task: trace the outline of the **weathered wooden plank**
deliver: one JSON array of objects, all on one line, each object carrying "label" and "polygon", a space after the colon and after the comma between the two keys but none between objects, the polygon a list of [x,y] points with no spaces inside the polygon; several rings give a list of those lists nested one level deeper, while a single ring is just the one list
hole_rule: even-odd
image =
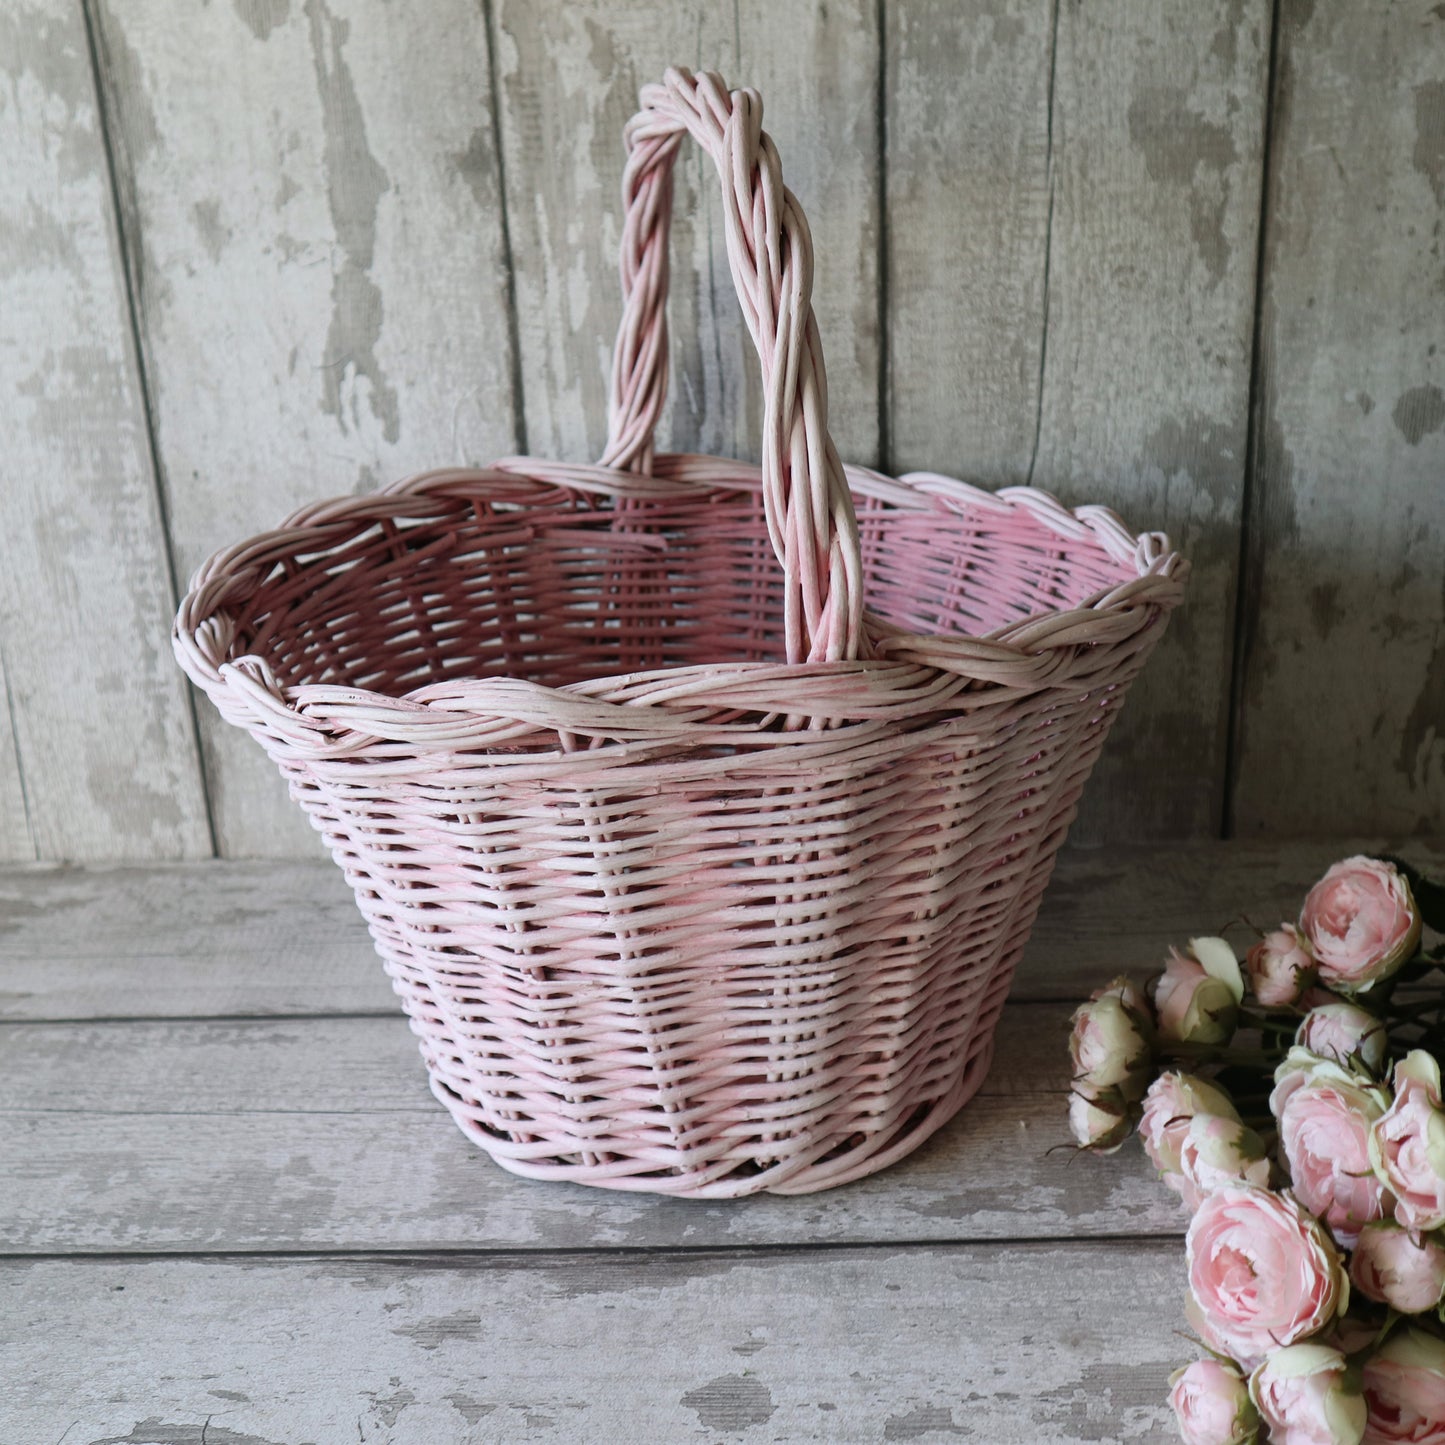
[{"label": "weathered wooden plank", "polygon": [[72,1018],[323,1013],[394,1010],[397,1006],[342,875],[331,863],[225,863],[163,868],[120,867],[90,870],[33,868],[0,873],[0,1018]]},{"label": "weathered wooden plank", "polygon": [[[878,343],[877,28],[873,0],[816,0],[780,7],[765,0],[739,0],[727,7],[696,0],[661,7],[641,0],[596,0],[559,6],[497,0],[497,59],[529,448],[537,454],[589,460],[603,450],[612,347],[621,310],[616,264],[621,221],[622,126],[636,109],[638,90],[673,64],[721,71],[730,84],[756,87],[766,102],[766,124],[782,155],[786,179],[808,214],[817,254],[814,302],[827,359],[833,433],[843,457],[867,462],[877,456]],[[757,364],[732,290],[712,165],[693,148],[679,157],[672,248],[670,409],[659,430],[661,448],[756,458],[762,429]]]},{"label": "weathered wooden plank", "polygon": [[[339,871],[331,864],[216,862],[196,865],[0,871],[0,1020],[393,1012],[397,1007]],[[1332,861],[1356,851],[1400,851],[1436,876],[1445,873],[1445,844],[1421,839],[1400,843],[1358,839],[1333,842],[1217,842],[1064,851],[1013,989],[1018,1000],[1077,1000],[1116,970],[1153,971],[1171,942],[1225,928],[1244,913],[1263,926],[1295,915],[1307,889]]]},{"label": "weathered wooden plank", "polygon": [[0,1144],[11,1163],[0,1181],[0,1249],[15,1253],[316,1249],[643,1247],[930,1240],[987,1240],[1181,1235],[1187,1221],[1137,1146],[1107,1160],[1074,1156],[1067,1148],[1064,1094],[982,1095],[916,1153],[887,1171],[842,1189],[796,1198],[760,1195],[742,1201],[700,1202],[517,1180],[469,1143],[437,1104],[427,1104],[420,1064],[413,1058],[396,1077],[424,1099],[421,1109],[347,1113],[347,1086],[338,1076],[308,1112],[138,1113],[17,1112],[0,1114]]},{"label": "weathered wooden plank", "polygon": [[[484,461],[515,448],[511,351],[485,23],[473,0],[430,0],[380,7],[351,0],[185,7],[147,1],[98,7],[106,84],[118,134],[121,190],[135,232],[135,282],[178,570],[185,576],[213,549],[275,524],[301,502],[374,485],[429,465]],[[315,856],[319,846],[259,749],[202,705],[202,730],[220,847],[226,855]]]},{"label": "weathered wooden plank", "polygon": [[1059,9],[1052,129],[1053,205],[1047,289],[1047,334],[1033,481],[1074,505],[1093,501],[1115,507],[1135,528],[1165,530],[1194,566],[1188,599],[1132,693],[1096,771],[1073,836],[1081,840],[1218,836],[1221,829],[1234,609],[1243,490],[1271,0],[1241,0],[1226,8],[1173,0],[1148,6],[1105,0]]},{"label": "weathered wooden plank", "polygon": [[884,9],[887,249],[884,297],[887,310],[889,466],[898,471],[922,467],[995,485],[1027,480],[1038,408],[1049,213],[1049,100],[1053,7],[1051,0],[969,0],[889,0]]},{"label": "weathered wooden plank", "polygon": [[[434,1106],[414,1039],[400,1011],[387,1015],[287,1019],[145,1020],[60,1023],[7,1028],[0,1060],[0,1110],[111,1115],[134,1113],[245,1113],[430,1111]],[[998,1062],[981,1088],[983,1095],[1062,1094],[1070,1078],[1065,1045],[1071,1003],[1017,1004],[1005,1011],[997,1037]]]},{"label": "weathered wooden plank", "polygon": [[3,650],[0,650],[0,700],[5,704],[0,709],[0,864],[33,860],[37,855],[29,822],[12,717],[13,704],[5,672]]},{"label": "weathered wooden plank", "polygon": [[964,1435],[997,1443],[1165,1439],[1167,1371],[1192,1351],[1177,1335],[1183,1264],[1177,1243],[812,1252],[800,1254],[449,1260],[432,1258],[260,1261],[8,1262],[0,1266],[7,1318],[21,1324],[0,1349],[8,1378],[28,1382],[0,1402],[0,1430],[12,1439],[142,1445],[202,1438],[231,1445],[352,1439],[410,1445],[449,1441],[890,1440]]},{"label": "weathered wooden plank", "polygon": [[1445,804],[1445,325],[1442,216],[1445,212],[1445,12],[1424,0],[1332,6],[1282,0],[1265,257],[1254,500],[1244,612],[1247,629],[1233,819],[1239,833],[1341,831],[1361,825],[1405,833],[1434,827]]},{"label": "weathered wooden plank", "polygon": [[1073,1157],[1065,1145],[1067,1004],[1017,1005],[1003,1015],[994,1070],[965,1113],[908,1160],[879,1177],[808,1199],[760,1197],[736,1204],[670,1200],[519,1181],[493,1165],[464,1138],[430,1095],[411,1035],[400,1018],[9,1026],[0,1055],[0,1155],[14,1162],[0,1179],[0,1249],[13,1252],[425,1248],[549,1248],[731,1245],[1177,1234],[1184,1221],[1138,1149],[1106,1161]]},{"label": "weathered wooden plank", "polygon": [[5,718],[0,724],[0,858],[204,857],[212,852],[192,714],[165,639],[174,603],[128,308],[106,156],[81,5],[25,2],[0,15],[0,260],[5,299],[0,388],[6,461],[0,492],[0,622]]}]

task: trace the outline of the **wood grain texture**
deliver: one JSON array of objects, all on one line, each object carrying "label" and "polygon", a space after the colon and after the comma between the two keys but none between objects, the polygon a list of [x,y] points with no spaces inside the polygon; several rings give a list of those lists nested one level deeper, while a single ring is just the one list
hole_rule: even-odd
[{"label": "wood grain texture", "polygon": [[0,858],[204,857],[212,852],[192,714],[166,642],[174,601],[136,360],[84,15],[79,3],[18,4],[0,15],[0,276],[4,276],[4,317],[0,340],[0,393],[7,462],[0,490],[0,628],[5,716],[0,725]]},{"label": "wood grain texture", "polygon": [[1007,1445],[1167,1438],[1166,1374],[1190,1348],[1175,1335],[1184,1264],[1176,1243],[853,1250],[750,1256],[741,1253],[527,1259],[157,1260],[143,1262],[7,1261],[0,1269],[7,1318],[26,1322],[0,1348],[6,1377],[30,1382],[0,1403],[0,1433],[17,1441],[80,1440],[95,1445],[147,1445],[206,1437],[214,1445],[355,1440],[417,1445],[446,1441],[908,1440],[964,1436]]},{"label": "wood grain texture", "polygon": [[[815,308],[827,360],[833,436],[846,460],[876,461],[878,442],[878,199],[876,6],[869,0],[811,0],[782,7],[760,0],[658,6],[639,0],[594,0],[563,6],[496,0],[497,59],[529,450],[535,454],[587,461],[603,451],[612,347],[621,310],[617,263],[621,216],[622,127],[637,108],[638,89],[673,65],[719,70],[732,86],[751,85],[764,95],[765,125],[779,146],[786,182],[802,201],[816,245]],[[757,364],[729,277],[716,174],[698,149],[689,146],[678,161],[671,258],[671,381],[659,448],[756,458],[760,446],[761,392]]]},{"label": "wood grain texture", "polygon": [[[339,870],[329,863],[216,862],[208,864],[74,870],[37,867],[0,872],[0,1020],[75,1020],[142,1017],[301,1016],[357,1012],[389,1015],[399,1009]],[[1157,969],[1170,942],[1227,928],[1244,912],[1264,926],[1295,916],[1307,890],[1332,861],[1355,852],[1399,851],[1428,872],[1445,873],[1445,845],[1427,840],[1344,839],[1336,842],[1204,843],[1108,849],[1069,849],[1062,853],[1012,990],[1015,1000],[1077,1000],[1119,968],[1144,973]]]},{"label": "wood grain texture", "polygon": [[5,671],[3,649],[0,649],[0,725],[0,864],[27,861],[35,858],[36,854],[29,820],[15,737],[13,714],[14,705]]},{"label": "wood grain texture", "polygon": [[32,1019],[378,1012],[399,1009],[342,874],[330,863],[226,863],[154,868],[59,869],[42,867],[0,873],[0,1019]]},{"label": "wood grain texture", "polygon": [[0,1059],[0,1155],[17,1162],[0,1177],[0,1251],[15,1253],[291,1249],[670,1247],[1179,1234],[1186,1220],[1136,1146],[1114,1159],[1076,1158],[1066,1146],[1067,1005],[1016,1005],[1004,1014],[995,1068],[979,1097],[952,1123],[900,1165],[858,1184],[805,1199],[761,1195],[744,1202],[703,1202],[530,1183],[504,1173],[472,1146],[431,1098],[413,1041],[401,1019],[324,1019],[238,1023],[182,1022],[10,1027]]},{"label": "wood grain texture", "polygon": [[890,470],[925,468],[993,485],[1027,480],[1038,407],[1049,211],[1049,85],[1054,5],[1048,0],[887,0],[885,46],[887,397]]},{"label": "wood grain texture", "polygon": [[1189,596],[1132,692],[1091,782],[1074,835],[1080,840],[1217,835],[1220,831],[1245,457],[1271,0],[1238,0],[1223,8],[1175,0],[1148,6],[1105,0],[1059,10],[1052,125],[1052,218],[1048,266],[1047,327],[1033,482],[1075,504],[1102,501],[1139,529],[1164,529],[1193,565]]},{"label": "wood grain texture", "polygon": [[[135,285],[178,570],[185,576],[215,548],[269,527],[302,502],[374,486],[426,466],[484,461],[515,449],[512,361],[485,22],[472,0],[434,0],[381,7],[345,0],[175,6],[146,0],[99,7],[103,67],[117,134],[122,208],[134,237]],[[320,849],[261,750],[202,704],[203,740],[220,847],[226,855],[315,856]]]},{"label": "wood grain texture", "polygon": [[1342,7],[1282,0],[1263,292],[1257,458],[1245,608],[1246,624],[1234,817],[1239,833],[1346,830],[1367,818],[1371,827],[1407,832],[1435,827],[1445,803],[1445,361],[1445,258],[1441,249],[1445,202],[1445,14],[1437,4],[1377,1]]},{"label": "wood grain texture", "polygon": [[[0,1064],[0,1111],[90,1115],[263,1114],[340,1111],[350,1113],[430,1112],[434,1108],[416,1043],[401,1013],[287,1018],[123,1020],[64,1022],[7,1029]],[[1069,1067],[1065,1051],[1071,1003],[1014,1004],[996,1034],[1000,1064],[981,1087],[982,1096],[1059,1095],[1068,1089]]]}]

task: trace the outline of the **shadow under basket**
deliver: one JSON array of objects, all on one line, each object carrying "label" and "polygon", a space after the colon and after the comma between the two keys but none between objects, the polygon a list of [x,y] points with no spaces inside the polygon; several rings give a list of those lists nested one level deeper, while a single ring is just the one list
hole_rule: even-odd
[{"label": "shadow under basket", "polygon": [[[660,392],[637,381],[666,351],[637,341],[658,316],[671,155],[684,128],[706,143],[729,178],[745,145],[759,186],[776,159],[741,93],[673,71],[629,131],[630,279],[606,466],[523,459],[423,475],[373,495],[322,502],[204,564],[176,619],[177,656],[225,716],[262,742],[345,871],[420,1043],[434,1091],[464,1131],[505,1168],[529,1177],[700,1197],[817,1191],[880,1169],[915,1148],[972,1096],[988,1067],[996,1022],[1063,837],[1113,716],[1181,596],[1188,567],[1160,534],[1133,535],[1104,508],[1070,510],[1032,488],[991,493],[929,473],[896,479],[838,465],[827,435],[809,350],[792,400],[772,387],[763,466],[650,451]],[[728,242],[741,293],[757,297],[769,283],[746,267],[782,266],[778,305],[805,239],[784,210],[774,247]],[[817,345],[810,312],[790,322],[753,327],[767,376],[797,334]]]}]

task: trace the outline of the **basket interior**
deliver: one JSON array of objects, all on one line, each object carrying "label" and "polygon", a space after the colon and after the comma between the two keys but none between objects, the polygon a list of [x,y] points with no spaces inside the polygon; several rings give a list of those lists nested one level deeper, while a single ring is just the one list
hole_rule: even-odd
[{"label": "basket interior", "polygon": [[[394,696],[448,679],[509,676],[555,687],[606,676],[678,666],[783,660],[782,590],[758,491],[721,489],[707,495],[600,508],[593,499],[560,487],[522,510],[488,504],[438,506],[438,516],[377,524],[324,554],[300,554],[259,584],[244,612],[230,655],[260,654],[285,685],[340,683]],[[1062,538],[1023,510],[902,509],[864,496],[857,503],[868,609],[907,632],[930,635],[983,635],[1019,619],[1075,606],[1135,574],[1092,543]]]}]

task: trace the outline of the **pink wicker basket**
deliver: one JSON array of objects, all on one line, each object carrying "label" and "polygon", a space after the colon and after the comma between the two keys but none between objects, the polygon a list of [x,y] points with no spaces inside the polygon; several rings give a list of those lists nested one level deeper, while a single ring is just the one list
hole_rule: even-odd
[{"label": "pink wicker basket", "polygon": [[[207,561],[180,607],[174,642],[186,673],[269,752],[345,871],[418,1037],[435,1092],[469,1136],[516,1174],[696,1197],[816,1191],[878,1170],[914,1148],[966,1103],[987,1070],[997,1018],[1055,856],[1110,721],[1181,595],[1188,567],[1160,534],[1133,535],[1104,508],[1069,509],[1031,488],[986,492],[932,473],[891,478],[840,464],[829,436],[823,358],[811,309],[812,245],[752,92],[672,70],[628,126],[622,276],[626,307],[616,351],[606,453],[598,466],[511,458],[484,469],[434,471],[370,495],[326,501]],[[721,458],[652,454],[667,378],[665,311],[672,164],[685,131],[708,151],[721,174],[732,276],[761,362],[766,404],[760,468]]]}]

